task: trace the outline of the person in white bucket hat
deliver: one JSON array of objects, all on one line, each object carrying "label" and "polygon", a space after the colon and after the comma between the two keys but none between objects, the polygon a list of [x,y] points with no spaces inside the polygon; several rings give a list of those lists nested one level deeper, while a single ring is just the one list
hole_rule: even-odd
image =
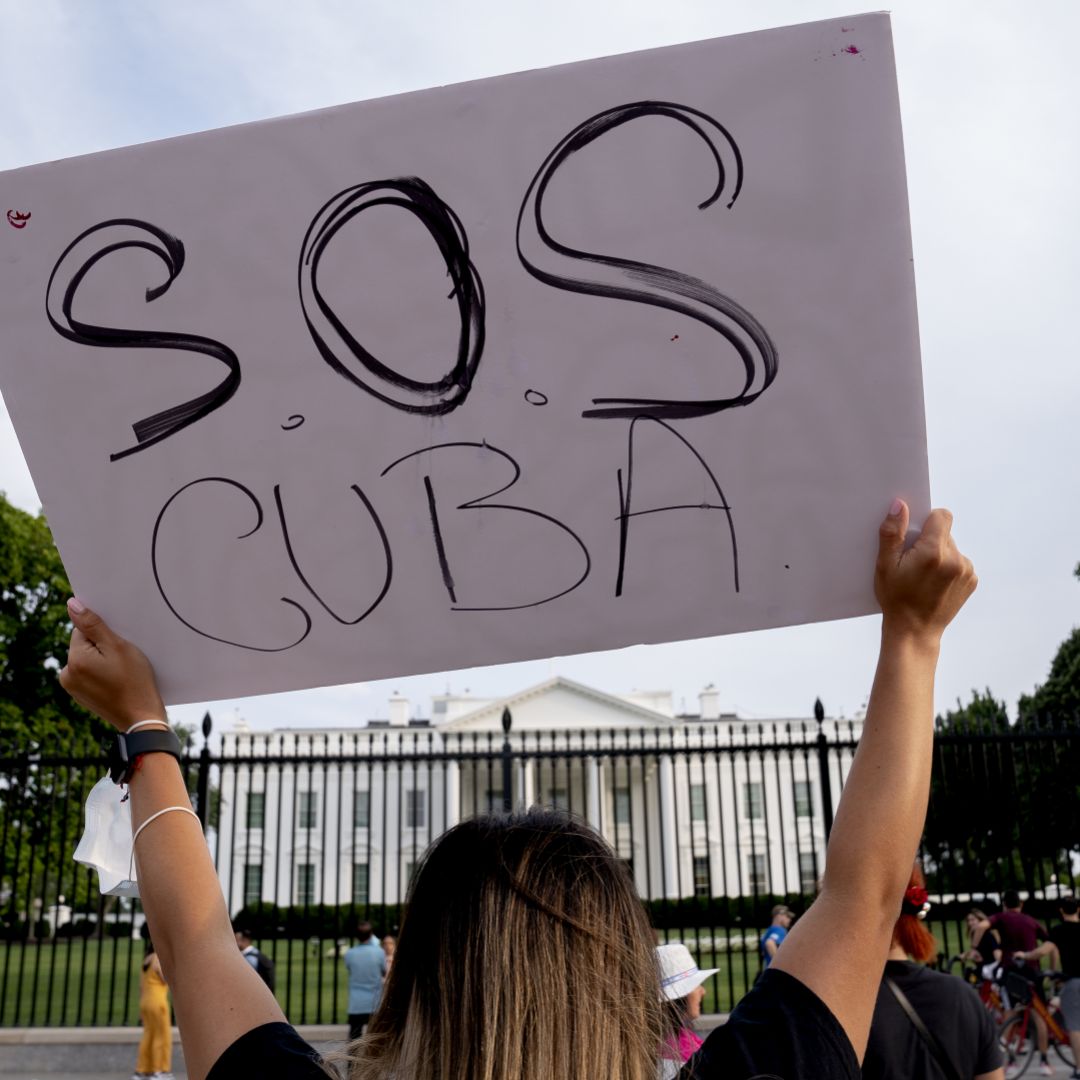
[{"label": "person in white bucket hat", "polygon": [[673,1036],[665,1050],[661,1064],[661,1077],[676,1076],[682,1064],[690,1059],[702,1045],[702,1040],[690,1026],[700,1015],[705,991],[704,982],[720,969],[700,969],[686,945],[682,943],[668,943],[656,947],[660,978],[661,994],[669,1012]]}]

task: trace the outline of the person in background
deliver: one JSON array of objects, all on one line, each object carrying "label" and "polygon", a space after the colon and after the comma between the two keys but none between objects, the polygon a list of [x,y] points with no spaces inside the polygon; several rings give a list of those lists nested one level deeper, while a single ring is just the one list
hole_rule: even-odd
[{"label": "person in background", "polygon": [[786,936],[794,918],[793,912],[786,905],[777,905],[772,909],[770,926],[760,940],[760,950],[762,958],[762,970],[767,969],[771,963]]},{"label": "person in background", "polygon": [[668,1016],[667,1021],[672,1035],[662,1051],[660,1073],[662,1080],[672,1080],[677,1076],[682,1064],[689,1060],[704,1043],[691,1027],[701,1014],[702,1002],[705,996],[704,981],[720,969],[699,969],[686,945],[681,943],[668,943],[656,947],[656,951],[660,974],[661,993]]},{"label": "person in background", "polygon": [[992,1017],[983,1007],[977,993],[965,981],[923,967],[937,956],[937,942],[924,923],[930,906],[921,868],[914,866],[898,918],[893,929],[892,942],[876,1002],[862,1073],[864,1080],[909,1080],[916,1077],[956,1076],[964,1080],[1004,1080],[1003,1059]]},{"label": "person in background", "polygon": [[388,973],[392,962],[394,953],[396,946],[396,938],[392,935],[385,935],[382,939],[381,944],[385,957],[386,968]]},{"label": "person in background", "polygon": [[[1046,928],[1034,918],[1022,912],[1023,902],[1016,890],[1006,890],[1002,897],[1003,910],[980,923],[978,929],[980,937],[973,942],[977,948],[981,941],[982,936],[995,929],[1000,936],[1003,966],[1007,972],[1014,956],[1018,952],[1022,957],[1029,956],[1040,943],[1048,940]],[[1034,1013],[1037,1043],[1040,1054],[1040,1074],[1047,1076],[1054,1075],[1048,1059],[1049,1033],[1044,1021],[1038,1013]],[[1038,961],[1029,960],[1023,961],[1025,973],[1032,985],[1032,992],[1042,995]]]},{"label": "person in background", "polygon": [[253,937],[250,929],[234,929],[235,940],[244,958],[273,993],[275,987],[274,966],[273,961],[253,944]]},{"label": "person in background", "polygon": [[981,977],[996,982],[998,978],[998,971],[1002,957],[1000,938],[996,930],[979,931],[980,924],[988,921],[988,916],[980,909],[973,907],[965,917],[971,948],[962,955],[964,959],[978,964]]},{"label": "person in background", "polygon": [[1080,912],[1076,898],[1066,898],[1061,901],[1059,907],[1063,922],[1049,931],[1049,940],[1032,950],[1014,953],[1015,958],[1035,963],[1055,950],[1059,953],[1054,965],[1062,972],[1065,980],[1060,997],[1060,1010],[1068,1033],[1075,1067],[1071,1077],[1080,1079]]},{"label": "person in background", "polygon": [[[429,848],[411,885],[391,975],[367,1036],[338,1056],[351,1080],[655,1080],[658,1048],[666,1041],[652,931],[629,871],[597,832],[564,814],[534,809],[525,814],[479,817],[452,827]],[[791,1080],[857,1080],[891,932],[925,821],[933,756],[934,681],[943,633],[978,585],[974,569],[951,538],[952,514],[935,508],[910,544],[908,506],[896,497],[880,527],[873,588],[882,610],[879,660],[863,728],[830,834],[822,892],[790,932],[769,970],[685,1066],[679,1080],[744,1080],[770,1073]],[[166,732],[161,745],[136,751],[138,766],[125,771],[141,899],[175,1003],[190,1080],[326,1080],[331,1066],[288,1024],[280,1005],[237,950],[218,877],[179,765],[180,754],[149,659],[76,597],[67,603],[74,631],[60,682],[73,698],[130,740],[133,726],[151,724]]]},{"label": "person in background", "polygon": [[378,1005],[383,980],[388,970],[387,957],[374,935],[371,923],[363,920],[357,927],[358,944],[347,951],[343,959],[348,973],[348,1017],[350,1042],[360,1037]]},{"label": "person in background", "polygon": [[173,1080],[171,1069],[172,1047],[172,1032],[170,1008],[168,998],[168,987],[151,939],[147,938],[140,979],[139,1011],[143,1030],[138,1052],[136,1070],[131,1080]]}]

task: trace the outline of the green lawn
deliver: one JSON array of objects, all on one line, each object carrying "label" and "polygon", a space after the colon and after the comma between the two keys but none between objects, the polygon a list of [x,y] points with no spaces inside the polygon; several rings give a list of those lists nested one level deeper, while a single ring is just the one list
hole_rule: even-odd
[{"label": "green lawn", "polygon": [[[129,1025],[138,1024],[138,985],[143,946],[140,940],[78,940],[36,945],[0,943],[0,1027],[26,1026]],[[329,940],[320,944],[282,940],[267,943],[267,952],[274,958],[277,996],[293,1023],[345,1023],[347,994],[343,963],[333,954],[334,946]]]},{"label": "green lawn", "polygon": [[[35,945],[0,943],[0,1027],[102,1025],[132,1025],[138,1023],[138,980],[142,951],[141,940],[77,940]],[[345,1023],[347,994],[344,968],[331,941],[280,940],[266,943],[266,949],[276,963],[276,993],[292,1023]],[[686,941],[701,968],[719,967],[719,973],[707,982],[703,1012],[728,1012],[751,986],[759,968],[755,937],[742,938],[740,930],[669,931],[661,935],[668,941]],[[960,949],[956,925],[931,924],[943,951],[952,956]]]}]

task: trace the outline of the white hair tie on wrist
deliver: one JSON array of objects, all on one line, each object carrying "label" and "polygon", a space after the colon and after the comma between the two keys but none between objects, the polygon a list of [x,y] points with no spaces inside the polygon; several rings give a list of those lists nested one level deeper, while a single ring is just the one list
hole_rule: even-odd
[{"label": "white hair tie on wrist", "polygon": [[197,820],[201,824],[197,815],[190,807],[176,806],[168,806],[156,812],[144,820],[133,834],[132,841],[132,852],[129,864],[128,876],[130,880],[133,868],[135,844],[139,836],[148,825],[161,816],[170,812],[185,812]]}]

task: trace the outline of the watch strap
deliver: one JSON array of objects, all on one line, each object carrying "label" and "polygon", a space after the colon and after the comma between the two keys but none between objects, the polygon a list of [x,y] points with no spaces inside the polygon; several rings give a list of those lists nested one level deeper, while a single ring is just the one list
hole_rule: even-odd
[{"label": "watch strap", "polygon": [[182,747],[176,734],[170,729],[151,729],[128,733],[117,733],[116,739],[109,756],[109,766],[110,776],[114,783],[122,784],[127,782],[135,770],[137,758],[144,754],[158,752],[168,753],[179,762],[182,756]]}]

